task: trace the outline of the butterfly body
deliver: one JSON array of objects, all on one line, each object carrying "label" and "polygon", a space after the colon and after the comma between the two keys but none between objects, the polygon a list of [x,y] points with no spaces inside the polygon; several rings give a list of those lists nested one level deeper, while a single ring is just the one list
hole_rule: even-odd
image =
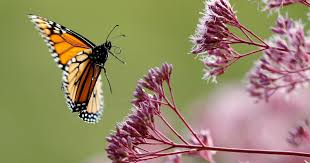
[{"label": "butterfly body", "polygon": [[62,89],[63,89],[68,107],[73,112],[78,112],[80,118],[86,122],[95,123],[99,121],[103,111],[103,104],[104,106],[102,91],[101,87],[102,85],[100,74],[103,68],[105,73],[104,65],[108,58],[112,46],[111,42],[106,39],[105,43],[97,46],[86,38],[75,32],[57,23],[42,17],[34,15],[28,15],[29,19],[33,22],[47,45],[55,61],[63,71],[63,78]]},{"label": "butterfly body", "polygon": [[93,53],[89,57],[95,64],[101,67],[104,67],[106,60],[107,62],[108,56],[108,51],[110,51],[112,47],[112,45],[110,41],[105,42],[104,44],[97,46],[93,49]]}]

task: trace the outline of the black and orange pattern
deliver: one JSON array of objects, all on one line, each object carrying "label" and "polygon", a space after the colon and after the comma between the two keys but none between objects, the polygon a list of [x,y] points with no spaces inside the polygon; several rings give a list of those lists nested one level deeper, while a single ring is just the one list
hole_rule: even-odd
[{"label": "black and orange pattern", "polygon": [[[92,58],[99,58],[92,52],[97,46],[84,37],[69,29],[61,25],[42,17],[34,15],[29,15],[30,20],[34,23],[36,27],[45,41],[54,59],[63,71],[63,82],[62,87],[64,91],[68,106],[72,112],[79,112],[79,117],[85,121],[91,123],[98,122],[103,112],[103,97],[101,88],[102,84],[100,74],[103,63],[100,68],[97,63],[101,62]],[[101,52],[105,55],[109,49]]]},{"label": "black and orange pattern", "polygon": [[63,86],[65,94],[67,101],[68,107],[72,109],[73,112],[80,112],[80,117],[85,121],[90,122],[94,122],[99,120],[101,113],[102,115],[103,105],[101,85],[102,85],[100,77],[101,68],[95,64],[88,58],[93,52],[89,49],[83,51],[76,56],[70,60],[65,69],[63,77]]},{"label": "black and orange pattern", "polygon": [[64,69],[65,65],[78,53],[86,49],[93,48],[97,46],[82,36],[71,30],[61,25],[42,17],[34,15],[29,15],[30,20],[33,22],[40,33],[42,37],[45,41],[56,62],[58,63],[60,68]]}]

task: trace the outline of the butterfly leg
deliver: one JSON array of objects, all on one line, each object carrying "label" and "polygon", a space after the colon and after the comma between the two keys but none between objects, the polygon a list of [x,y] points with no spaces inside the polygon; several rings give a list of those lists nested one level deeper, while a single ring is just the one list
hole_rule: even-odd
[{"label": "butterfly leg", "polygon": [[109,53],[122,63],[125,64],[127,63],[121,59],[115,55],[115,54],[110,51],[108,51]]},{"label": "butterfly leg", "polygon": [[108,82],[111,94],[112,94],[112,88],[108,77],[107,72],[105,68],[106,67],[102,67],[102,68],[104,71],[105,76]]}]

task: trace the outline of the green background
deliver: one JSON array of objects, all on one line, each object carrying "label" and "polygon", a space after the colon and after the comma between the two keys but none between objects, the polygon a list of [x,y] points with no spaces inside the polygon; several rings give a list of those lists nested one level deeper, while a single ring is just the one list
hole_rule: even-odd
[{"label": "green background", "polygon": [[[236,64],[224,75],[220,77],[218,84],[209,84],[201,79],[202,75],[202,64],[188,53],[192,46],[188,39],[195,29],[200,16],[199,12],[204,8],[203,1],[183,0],[100,0],[76,1],[68,0],[38,1],[30,0],[20,1],[14,0],[10,1],[0,0],[1,35],[0,42],[1,51],[0,78],[0,97],[1,101],[0,128],[0,162],[47,163],[63,162],[70,163],[86,162],[94,156],[103,155],[106,144],[105,138],[115,127],[116,122],[122,121],[129,112],[131,107],[130,103],[137,80],[143,76],[150,67],[159,66],[165,61],[174,65],[173,84],[176,99],[178,104],[187,117],[196,110],[186,108],[196,99],[205,96],[215,88],[232,81],[242,82],[244,76],[257,56],[247,58]],[[98,44],[103,42],[112,26],[119,23],[120,27],[114,34],[125,33],[128,37],[116,40],[112,43],[123,48],[121,56],[128,64],[123,65],[113,58],[109,59],[106,66],[113,88],[113,95],[108,90],[108,86],[104,79],[105,105],[105,115],[98,125],[86,124],[68,110],[61,89],[61,71],[57,68],[44,43],[25,15],[31,13],[46,17],[70,28]],[[274,24],[275,15],[261,12],[256,1],[235,0],[231,2],[236,10],[240,21],[265,39],[270,35],[269,27]],[[291,17],[307,20],[305,16],[307,11],[306,7],[296,6],[289,7]]]}]

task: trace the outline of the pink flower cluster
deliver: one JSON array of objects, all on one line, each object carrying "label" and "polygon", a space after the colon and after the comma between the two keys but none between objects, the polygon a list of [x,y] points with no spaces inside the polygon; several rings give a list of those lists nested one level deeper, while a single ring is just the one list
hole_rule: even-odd
[{"label": "pink flower cluster", "polygon": [[227,24],[234,26],[240,26],[237,18],[235,14],[228,1],[229,0],[212,0],[205,2],[205,9],[203,13],[203,17],[200,19],[200,23],[198,24],[196,34],[193,36],[191,38],[194,45],[192,52],[194,54],[200,54],[205,53],[209,50],[211,50],[221,46],[221,44],[227,44],[224,42],[233,39],[229,36],[231,35],[229,29],[227,28]]},{"label": "pink flower cluster", "polygon": [[[222,85],[207,97],[209,98],[198,100],[189,107],[196,111],[192,116],[192,125],[196,128],[207,128],[212,131],[212,136],[216,146],[222,146],[249,149],[265,149],[270,150],[274,149],[292,151],[300,151],[309,152],[310,148],[309,138],[310,130],[308,122],[296,123],[305,119],[310,113],[310,102],[309,104],[310,94],[309,90],[301,90],[298,97],[294,96],[290,100],[286,100],[281,94],[277,94],[270,99],[268,103],[262,102],[258,103],[254,103],[244,90],[242,85],[238,86],[234,85]],[[310,161],[307,157],[299,157],[271,155],[258,155],[234,153],[217,152],[217,157],[224,163],[228,162],[241,163],[304,163],[304,159]]]},{"label": "pink flower cluster", "polygon": [[310,127],[309,120],[306,120],[294,128],[289,132],[289,138],[288,136],[287,141],[291,144],[295,146],[310,145]]},{"label": "pink flower cluster", "polygon": [[[110,143],[107,149],[108,157],[114,162],[120,163],[135,162],[139,161],[141,158],[145,158],[144,154],[145,150],[141,149],[138,145],[151,143],[146,140],[155,141],[159,139],[157,135],[158,131],[155,129],[154,116],[159,114],[160,101],[163,95],[163,82],[169,80],[171,73],[172,65],[168,64],[163,64],[161,69],[157,67],[149,70],[149,73],[142,79],[138,83],[136,90],[134,94],[135,99],[132,101],[134,109],[132,114],[128,116],[127,120],[121,124],[116,127],[116,132],[106,139]],[[145,87],[146,88],[154,92],[154,94],[149,94],[145,91]]]},{"label": "pink flower cluster", "polygon": [[[148,74],[138,82],[134,95],[134,99],[132,101],[133,107],[133,111],[122,124],[118,125],[114,134],[110,135],[107,139],[109,144],[106,150],[109,158],[116,163],[125,163],[143,161],[166,156],[171,156],[169,162],[181,162],[181,154],[198,156],[206,160],[209,160],[213,163],[215,162],[212,157],[214,153],[201,149],[204,145],[213,146],[212,139],[208,131],[202,130],[199,134],[195,134],[191,129],[193,136],[190,140],[191,143],[181,136],[164,117],[161,111],[162,104],[173,110],[184,123],[188,125],[175,106],[170,83],[170,78],[172,70],[172,65],[168,64],[163,64],[161,68],[156,67],[149,70]],[[162,120],[162,123],[183,142],[182,144],[176,143],[170,139],[161,131],[159,129],[156,123],[155,124],[156,119]],[[169,91],[170,97],[169,99],[164,89],[164,84],[167,84]]]},{"label": "pink flower cluster", "polygon": [[[249,84],[247,89],[251,95],[255,97],[259,100],[267,100],[273,94],[279,90],[288,93],[298,87],[307,85],[310,79],[309,63],[310,47],[310,37],[304,35],[304,27],[300,21],[294,21],[286,17],[279,16],[276,25],[272,30],[275,35],[267,42],[266,42],[246,27],[240,24],[228,0],[211,0],[205,2],[205,9],[199,23],[195,34],[190,38],[194,45],[192,53],[200,57],[205,67],[205,73],[203,78],[207,80],[211,79],[216,82],[215,77],[224,73],[227,68],[242,58],[259,52],[263,52],[263,56],[257,63],[248,76]],[[281,4],[286,5],[294,3],[309,3],[306,1],[297,1],[290,0],[286,1],[264,1],[270,8],[274,8]],[[252,50],[242,54],[235,50],[232,45],[241,45],[256,47],[256,50]],[[243,36],[239,36],[230,30],[229,26],[236,28],[240,31]]]},{"label": "pink flower cluster", "polygon": [[205,8],[203,17],[201,18],[196,31],[196,34],[191,37],[194,46],[191,53],[201,56],[203,62],[206,67],[206,72],[204,78],[208,79],[219,75],[223,73],[226,67],[235,57],[231,47],[230,47],[229,43],[237,40],[228,29],[227,25],[230,25],[238,27],[241,26],[228,0],[213,0],[205,2]]},{"label": "pink flower cluster", "polygon": [[272,9],[279,8],[284,6],[293,4],[298,3],[304,4],[305,5],[309,7],[310,7],[310,1],[308,0],[263,0],[263,1],[266,5],[266,9]]},{"label": "pink flower cluster", "polygon": [[[179,154],[168,157],[168,159],[167,163],[182,163],[182,155],[193,156],[195,156],[202,159],[207,161],[210,163],[216,163],[216,162],[213,157],[216,153],[215,151],[203,150],[192,150],[187,153]],[[201,130],[197,135],[199,139],[203,142],[204,145],[212,147],[214,146],[212,138],[209,130]],[[197,146],[201,145],[200,142],[197,141],[196,137],[193,136],[189,141],[190,141],[190,144],[197,145]]]},{"label": "pink flower cluster", "polygon": [[264,51],[264,54],[251,71],[248,76],[249,81],[248,90],[252,96],[256,97],[259,99],[269,100],[267,99],[276,92],[280,90],[287,93],[293,90],[298,87],[307,85],[310,80],[310,40],[309,36],[304,36],[304,28],[302,24],[298,21],[294,21],[288,18],[280,16],[277,21],[276,26],[272,28],[274,35],[272,39],[269,42],[270,47]]},{"label": "pink flower cluster", "polygon": [[[259,100],[269,101],[269,103],[254,104],[248,96],[244,96],[240,91],[226,89],[224,95],[214,100],[214,114],[198,114],[196,119],[201,128],[212,127],[212,134],[216,135],[215,140],[217,144],[224,146],[228,145],[233,147],[215,147],[209,130],[200,130],[196,132],[183,117],[176,105],[171,85],[172,65],[166,63],[159,67],[151,68],[145,76],[139,81],[133,94],[132,107],[132,113],[120,124],[116,126],[116,131],[107,138],[108,146],[106,150],[109,158],[115,163],[125,163],[147,161],[159,158],[168,157],[167,163],[182,163],[183,156],[194,156],[212,163],[215,163],[214,157],[217,151],[238,153],[231,160],[238,161],[269,162],[274,158],[266,157],[257,160],[255,156],[244,159],[237,158],[240,153],[249,153],[279,156],[298,156],[303,158],[296,159],[292,157],[285,160],[280,159],[273,162],[299,161],[310,157],[310,153],[299,151],[291,151],[292,148],[304,144],[310,144],[310,126],[307,120],[289,132],[289,125],[297,121],[291,117],[299,117],[304,114],[306,108],[310,106],[307,102],[309,94],[303,95],[296,99],[292,96],[293,102],[285,101],[280,93],[273,98],[269,98],[278,91],[289,93],[297,88],[306,86],[310,81],[310,36],[305,35],[303,24],[299,21],[295,21],[287,17],[279,16],[275,25],[272,29],[273,37],[266,42],[239,22],[236,15],[228,0],[206,0],[203,15],[199,22],[196,32],[191,38],[193,44],[192,53],[201,59],[205,68],[204,79],[213,79],[222,74],[233,64],[242,58],[259,52],[263,52],[262,56],[248,75],[248,81],[247,90],[251,95]],[[300,3],[310,7],[309,0],[265,0],[266,8],[271,9],[296,3]],[[185,127],[182,133],[187,132],[190,137],[185,137],[169,122],[172,118],[166,118],[166,111],[174,113],[174,119],[182,123]],[[235,49],[235,45],[251,46],[250,50],[242,53]],[[283,150],[270,150],[278,147]]]},{"label": "pink flower cluster", "polygon": [[[215,79],[216,76],[223,74],[226,69],[232,64],[242,58],[246,56],[251,54],[256,53],[265,49],[267,45],[257,36],[251,31],[238,22],[237,17],[228,0],[209,0],[211,1],[206,1],[203,16],[200,20],[195,34],[191,36],[191,40],[194,45],[191,52],[196,55],[200,57],[205,67],[204,79]],[[254,46],[258,48],[258,50],[249,51],[249,52],[242,54],[231,47],[237,44],[241,44],[249,46]],[[232,32],[229,27],[237,28],[244,36],[237,36],[236,32]],[[254,42],[255,39],[259,41]]]},{"label": "pink flower cluster", "polygon": [[[195,151],[191,153],[188,154],[192,155],[197,156],[209,161],[209,163],[215,163],[215,159],[214,161],[213,157],[216,153],[216,151],[212,151],[202,150],[200,151]],[[209,130],[201,130],[198,135],[198,137],[204,144],[204,145],[213,147],[214,146],[212,137]],[[200,144],[195,137],[192,137],[191,142],[191,144],[200,145]]]}]

